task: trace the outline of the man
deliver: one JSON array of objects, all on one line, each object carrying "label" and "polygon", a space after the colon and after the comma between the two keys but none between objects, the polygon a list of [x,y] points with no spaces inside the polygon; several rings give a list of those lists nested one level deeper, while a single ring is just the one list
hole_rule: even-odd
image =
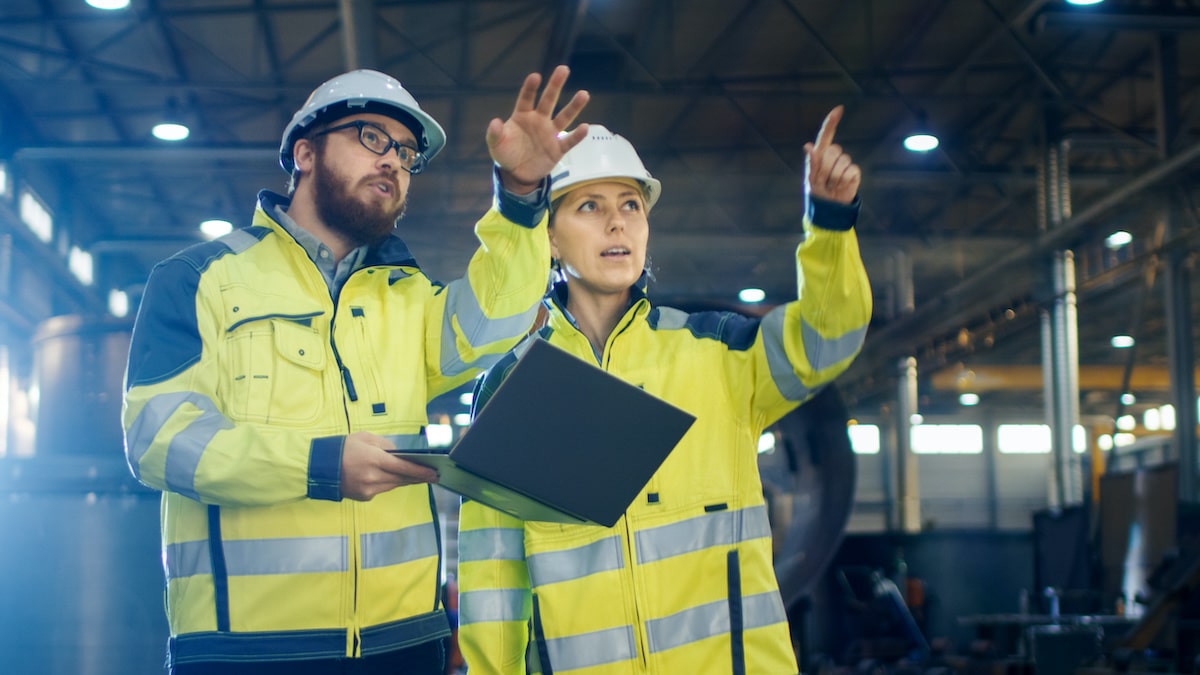
[{"label": "man", "polygon": [[396,80],[379,72],[358,69],[318,86],[282,134],[281,166],[292,175],[290,199],[263,190],[250,227],[183,251],[156,266],[146,285],[130,348],[124,411],[127,461],[138,480],[163,492],[162,529],[171,673],[181,675],[204,673],[443,673],[442,639],[450,634],[439,587],[440,539],[431,490],[435,472],[392,456],[387,449],[425,446],[426,402],[476,376],[526,334],[545,288],[549,260],[545,227],[549,170],[587,131],[560,136],[588,101],[582,90],[555,116],[553,112],[569,72],[560,65],[539,97],[540,76],[527,76],[508,120],[492,119],[486,134],[497,186],[493,207],[475,226],[481,245],[463,278],[444,286],[428,280],[393,229],[404,210],[410,182],[445,145],[444,131]]}]

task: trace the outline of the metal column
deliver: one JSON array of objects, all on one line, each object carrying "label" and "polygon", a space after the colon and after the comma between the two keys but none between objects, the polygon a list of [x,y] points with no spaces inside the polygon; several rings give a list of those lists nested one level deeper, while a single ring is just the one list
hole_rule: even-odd
[{"label": "metal column", "polygon": [[[1073,449],[1073,431],[1079,420],[1078,341],[1077,305],[1074,256],[1071,250],[1058,250],[1051,253],[1050,268],[1051,302],[1041,315],[1044,386],[1046,419],[1051,430],[1053,455],[1051,507],[1060,508],[1080,503],[1082,499],[1082,484],[1079,459]],[[1058,139],[1056,120],[1048,120],[1047,149],[1043,163],[1039,168],[1039,215],[1041,228],[1048,230],[1060,226],[1071,217],[1070,189],[1067,163],[1068,144]]]},{"label": "metal column", "polygon": [[[1176,413],[1174,439],[1179,461],[1179,500],[1197,501],[1198,460],[1196,432],[1197,422],[1197,399],[1194,372],[1194,346],[1192,342],[1192,328],[1190,274],[1187,264],[1187,252],[1175,246],[1164,255],[1164,304],[1166,311],[1168,365],[1170,376],[1170,398]],[[1178,37],[1173,34],[1161,34],[1156,44],[1157,124],[1157,147],[1160,160],[1168,158],[1179,135],[1178,56]],[[1161,221],[1168,242],[1178,233],[1179,221],[1173,199],[1164,199]]]},{"label": "metal column", "polygon": [[[921,527],[920,497],[917,460],[911,449],[911,432],[914,416],[918,414],[918,402],[917,359],[906,355],[897,361],[897,399],[893,424],[894,434],[891,453],[887,456],[888,528],[893,531],[919,532]],[[891,257],[893,265],[893,311],[896,316],[911,313],[915,307],[911,258],[898,250]]]},{"label": "metal column", "polygon": [[339,14],[342,26],[343,49],[346,68],[350,70],[365,68],[376,68],[377,59],[374,36],[375,23],[374,19],[375,5],[374,0],[339,0]]},{"label": "metal column", "polygon": [[897,507],[898,530],[915,534],[921,530],[920,496],[917,458],[911,451],[911,431],[914,417],[918,414],[917,359],[911,356],[901,358],[898,364],[898,383],[895,427],[896,431],[896,444]]}]

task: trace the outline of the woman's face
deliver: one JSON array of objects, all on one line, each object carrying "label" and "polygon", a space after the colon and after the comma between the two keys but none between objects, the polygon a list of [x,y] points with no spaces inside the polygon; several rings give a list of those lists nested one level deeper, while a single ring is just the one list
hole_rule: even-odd
[{"label": "woman's face", "polygon": [[608,181],[582,185],[563,196],[554,213],[549,231],[551,251],[567,276],[573,296],[580,290],[598,295],[624,294],[638,279],[644,270],[648,237],[648,223],[643,195],[640,189],[624,182]]}]

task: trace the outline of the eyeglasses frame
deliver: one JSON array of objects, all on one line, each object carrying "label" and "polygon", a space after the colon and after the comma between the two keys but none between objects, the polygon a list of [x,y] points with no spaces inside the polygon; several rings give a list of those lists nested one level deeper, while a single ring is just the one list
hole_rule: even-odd
[{"label": "eyeglasses frame", "polygon": [[[400,167],[411,175],[416,175],[424,171],[428,162],[426,156],[416,147],[396,141],[383,128],[376,124],[365,120],[353,120],[346,123],[324,129],[314,134],[312,138],[351,128],[357,128],[359,142],[365,149],[379,156],[386,156],[392,149],[397,149],[397,158],[400,159],[398,148],[405,148],[413,151],[415,158],[411,167],[405,167],[401,158]],[[364,128],[369,127],[381,134],[390,143],[381,151],[377,151],[369,146],[363,138]]]}]

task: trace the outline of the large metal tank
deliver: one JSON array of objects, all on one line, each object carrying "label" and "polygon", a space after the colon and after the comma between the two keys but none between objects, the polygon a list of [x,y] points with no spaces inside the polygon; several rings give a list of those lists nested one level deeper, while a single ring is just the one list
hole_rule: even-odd
[{"label": "large metal tank", "polygon": [[39,325],[32,342],[34,352],[33,381],[37,394],[32,416],[36,426],[34,447],[36,454],[121,454],[123,445],[121,410],[124,375],[131,335],[132,322],[122,319],[65,315],[51,318]]},{"label": "large metal tank", "polygon": [[32,384],[38,392],[29,414],[36,425],[33,457],[0,457],[0,551],[0,646],[4,673],[69,673],[83,675],[162,675],[167,632],[163,604],[163,576],[159,546],[159,493],[136,483],[125,462],[120,414],[124,374],[132,323],[122,320],[71,315],[52,318],[39,325],[32,340],[33,360]]}]

